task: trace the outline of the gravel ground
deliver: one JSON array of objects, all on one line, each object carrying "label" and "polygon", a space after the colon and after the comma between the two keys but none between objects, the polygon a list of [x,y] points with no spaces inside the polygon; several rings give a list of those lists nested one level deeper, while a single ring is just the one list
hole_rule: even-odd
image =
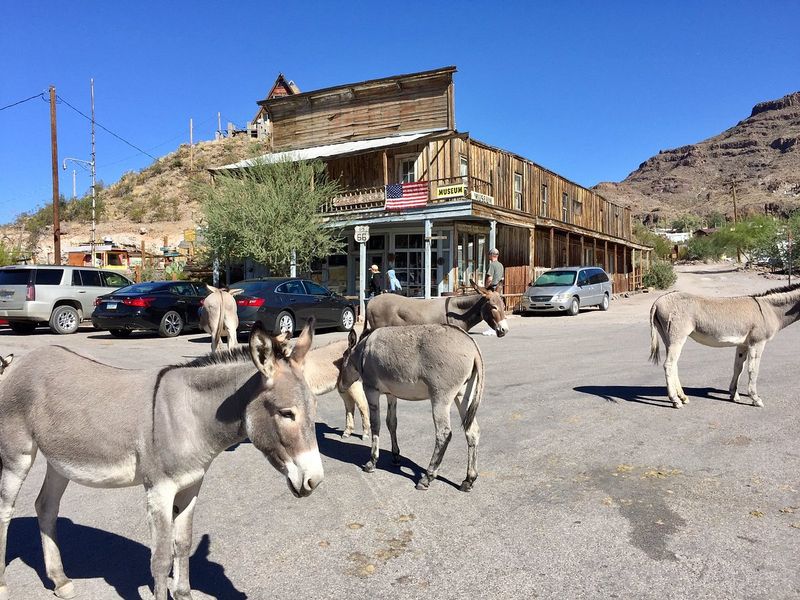
[{"label": "gravel ground", "polygon": [[[209,470],[196,513],[192,577],[195,598],[572,598],[720,598],[775,599],[800,597],[800,453],[797,449],[798,415],[795,373],[800,327],[786,329],[767,345],[758,383],[766,408],[729,403],[726,391],[733,364],[733,350],[708,348],[688,342],[679,365],[683,385],[692,402],[678,411],[667,400],[662,369],[649,364],[648,310],[659,293],[616,300],[607,313],[589,309],[576,316],[512,317],[510,334],[502,339],[474,334],[487,363],[487,392],[478,415],[482,432],[479,455],[479,476],[472,494],[457,491],[466,469],[466,444],[457,426],[437,480],[426,493],[413,488],[434,447],[429,406],[401,401],[398,411],[402,467],[393,469],[385,427],[378,471],[369,475],[359,469],[370,453],[365,441],[340,438],[344,415],[338,395],[320,397],[318,434],[327,480],[310,498],[295,500],[280,477],[249,443],[221,455]],[[96,490],[72,484],[64,496],[59,527],[65,567],[83,598],[148,598],[150,593],[148,536],[142,489]],[[61,343],[100,360],[126,367],[149,367],[182,361],[208,351],[208,335],[189,335],[169,341],[143,335],[120,341],[87,328],[74,336],[0,334],[0,352],[21,354],[43,344]],[[48,598],[33,506],[45,469],[41,456],[24,485],[10,529],[7,578],[12,598]],[[676,289],[719,296],[759,292],[782,284],[720,264],[682,267]],[[341,336],[323,333],[317,343]]]}]

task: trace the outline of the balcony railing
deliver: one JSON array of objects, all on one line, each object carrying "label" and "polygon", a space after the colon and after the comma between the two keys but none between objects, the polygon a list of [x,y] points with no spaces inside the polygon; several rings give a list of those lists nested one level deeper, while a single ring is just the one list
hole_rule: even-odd
[{"label": "balcony railing", "polygon": [[[443,179],[428,180],[428,205],[461,201],[466,199],[493,204],[492,184],[477,178],[467,176]],[[385,191],[384,186],[347,190],[335,197],[323,207],[322,212],[327,214],[381,208],[385,205]],[[438,197],[438,191],[445,197]]]}]

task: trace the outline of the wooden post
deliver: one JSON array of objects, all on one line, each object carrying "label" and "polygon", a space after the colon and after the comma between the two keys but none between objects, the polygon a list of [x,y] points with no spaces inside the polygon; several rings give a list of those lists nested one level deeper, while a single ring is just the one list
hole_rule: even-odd
[{"label": "wooden post", "polygon": [[550,229],[550,268],[555,268],[555,256],[554,251],[555,253],[554,240],[554,229],[552,226]]},{"label": "wooden post", "polygon": [[608,246],[608,242],[606,239],[604,242],[604,263],[603,267],[606,272],[609,272],[609,267]]},{"label": "wooden post", "polygon": [[389,184],[388,175],[388,156],[386,151],[384,150],[382,153],[383,178],[384,186]]},{"label": "wooden post", "polygon": [[560,266],[569,266],[571,263],[571,253],[570,238],[570,234],[567,230],[566,235],[566,264]]},{"label": "wooden post", "polygon": [[592,264],[597,267],[597,239],[593,237],[593,255]]},{"label": "wooden post", "polygon": [[584,237],[582,234],[580,237],[580,266],[583,266],[585,262],[584,257]]},{"label": "wooden post", "polygon": [[60,242],[61,234],[60,229],[59,206],[58,154],[57,141],[56,110],[56,90],[55,86],[50,86],[50,114],[51,136],[51,156],[52,178],[53,218],[53,227],[54,257],[53,264],[57,265],[61,265],[61,246]]}]

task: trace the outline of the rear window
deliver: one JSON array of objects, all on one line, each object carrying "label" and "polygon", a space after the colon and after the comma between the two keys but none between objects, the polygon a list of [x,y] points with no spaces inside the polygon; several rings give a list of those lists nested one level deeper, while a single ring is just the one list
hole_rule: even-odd
[{"label": "rear window", "polygon": [[35,272],[35,283],[38,285],[60,285],[63,274],[63,269],[37,269]]},{"label": "rear window", "polygon": [[30,277],[31,269],[10,269],[8,270],[0,270],[0,285],[27,285]]},{"label": "rear window", "polygon": [[238,282],[230,286],[233,289],[237,289],[242,290],[241,295],[244,296],[263,296],[267,290],[266,283],[254,281],[252,282]]},{"label": "rear window", "polygon": [[104,285],[107,287],[112,287],[116,288],[132,284],[131,283],[130,280],[119,274],[111,272],[102,272],[102,276],[104,280]]},{"label": "rear window", "polygon": [[567,286],[571,285],[575,282],[576,272],[574,271],[550,271],[541,275],[534,283],[534,287],[563,286]]},{"label": "rear window", "polygon": [[80,270],[80,274],[83,286],[102,287],[102,283],[100,273],[99,271],[87,270]]},{"label": "rear window", "polygon": [[592,270],[590,281],[590,283],[595,284],[604,283],[609,281],[609,279],[605,272],[599,269]]},{"label": "rear window", "polygon": [[120,294],[141,294],[164,290],[168,288],[169,284],[164,282],[144,282],[142,283],[134,284],[120,289],[114,292]]}]

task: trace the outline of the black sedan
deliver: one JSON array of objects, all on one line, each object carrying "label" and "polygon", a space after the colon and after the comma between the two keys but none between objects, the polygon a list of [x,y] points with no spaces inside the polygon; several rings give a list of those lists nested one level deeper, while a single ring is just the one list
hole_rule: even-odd
[{"label": "black sedan", "polygon": [[158,281],[133,284],[97,298],[91,323],[98,329],[107,329],[114,337],[128,337],[133,330],[146,330],[157,331],[163,337],[174,337],[179,335],[186,329],[199,327],[199,310],[205,297],[209,292],[207,287],[202,282],[176,281]]},{"label": "black sedan", "polygon": [[349,300],[310,280],[294,278],[273,278],[265,278],[244,280],[231,285],[230,290],[242,290],[236,296],[240,331],[250,330],[256,321],[260,321],[266,330],[277,333],[292,332],[303,326],[307,319],[312,316],[316,317],[318,327],[336,327],[343,331],[349,331],[355,323],[355,308]]}]

